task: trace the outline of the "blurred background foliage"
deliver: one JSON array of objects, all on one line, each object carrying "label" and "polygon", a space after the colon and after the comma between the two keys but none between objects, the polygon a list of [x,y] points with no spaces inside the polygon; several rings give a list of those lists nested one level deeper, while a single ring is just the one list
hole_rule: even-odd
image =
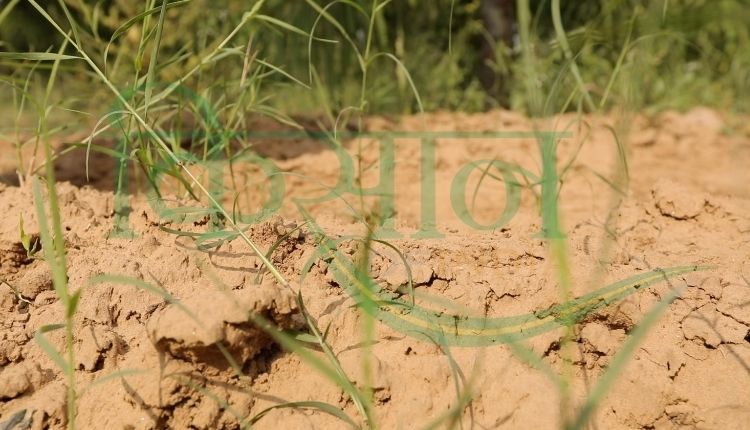
[{"label": "blurred background foliage", "polygon": [[[555,32],[550,0],[436,0],[394,0],[385,4],[373,21],[372,52],[390,52],[403,63],[410,76],[397,63],[383,56],[373,60],[366,83],[367,112],[397,114],[417,111],[419,106],[408,79],[412,78],[425,110],[441,109],[471,111],[502,107],[529,112],[530,85],[544,97],[544,114],[577,109],[582,95]],[[745,0],[601,0],[561,2],[560,11],[565,33],[586,88],[605,110],[624,104],[635,109],[681,109],[700,104],[733,111],[747,111],[750,82],[750,4]],[[260,12],[307,32],[314,30],[315,40],[269,21],[253,21],[240,29],[220,55],[183,83],[218,105],[239,95],[247,56],[263,61],[247,103],[291,115],[333,115],[349,106],[357,106],[361,95],[362,73],[352,46],[345,39],[342,29],[359,49],[365,52],[372,4],[369,0],[267,0]],[[64,0],[84,48],[115,83],[126,89],[147,72],[159,12],[143,17],[143,11],[161,7],[161,0]],[[167,13],[155,72],[162,83],[179,80],[232,31],[256,1],[171,0]],[[24,52],[57,51],[63,39],[25,0],[0,0],[0,52]],[[83,61],[65,61],[59,88],[69,100],[68,107],[79,109],[94,99],[97,86],[104,93]],[[48,64],[0,59],[2,80],[19,85],[31,77],[43,83]],[[63,28],[70,29],[61,1],[40,2]],[[521,41],[515,13],[525,6],[530,11],[529,40]],[[499,22],[505,32],[501,37],[488,16],[502,8],[513,15]],[[522,42],[527,43],[533,58],[533,76],[521,65]],[[322,8],[340,24],[340,28],[319,16]],[[293,81],[290,76],[308,85],[309,89]],[[289,76],[262,64],[276,66]]]}]

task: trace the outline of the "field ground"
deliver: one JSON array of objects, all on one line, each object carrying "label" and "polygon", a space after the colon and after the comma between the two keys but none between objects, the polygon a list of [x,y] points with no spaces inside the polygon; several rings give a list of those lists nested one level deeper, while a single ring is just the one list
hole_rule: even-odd
[{"label": "field ground", "polygon": [[[585,117],[579,129],[576,115],[560,116],[543,125],[574,132],[558,145],[560,168],[580,149],[564,176],[559,201],[569,251],[576,296],[654,268],[691,265],[714,265],[716,269],[692,273],[656,285],[587,317],[575,330],[573,402],[579,405],[636,324],[672,288],[688,286],[648,333],[594,416],[592,429],[746,428],[750,418],[750,132],[744,119],[698,108],[683,114],[669,112],[650,118],[638,116],[626,119],[629,189],[622,199],[600,176],[610,177],[617,163],[617,146],[608,127],[621,127],[614,115]],[[82,151],[58,162],[58,183],[71,289],[84,288],[75,321],[75,352],[79,392],[77,425],[81,428],[238,428],[238,420],[281,402],[310,400],[328,402],[357,417],[357,411],[347,395],[294,354],[284,351],[247,319],[247,310],[257,311],[286,328],[302,327],[295,296],[277,285],[242,241],[234,240],[203,252],[189,236],[176,236],[167,229],[201,232],[208,228],[201,222],[163,222],[142,193],[133,196],[129,223],[135,238],[109,238],[114,223],[113,164],[105,158],[92,160],[90,185],[86,185]],[[538,172],[541,164],[535,140],[438,140],[436,151],[436,217],[443,238],[415,239],[409,236],[420,227],[420,141],[407,139],[395,142],[395,228],[405,236],[388,240],[408,259],[416,291],[447,299],[473,315],[493,317],[524,314],[560,303],[556,274],[540,236],[538,187],[522,188],[518,213],[501,229],[483,232],[469,227],[452,210],[449,189],[459,169],[473,160],[498,159]],[[371,352],[374,408],[379,428],[390,429],[425,426],[452,409],[463,391],[470,391],[474,399],[459,416],[462,428],[560,428],[559,391],[546,376],[515,356],[508,345],[444,348],[377,323]],[[58,367],[33,339],[41,326],[64,320],[46,261],[28,258],[20,242],[19,218],[32,238],[38,230],[31,184],[15,185],[15,157],[8,141],[0,149],[0,215],[0,429],[61,428],[65,425],[66,382]],[[314,142],[260,142],[255,149],[295,176],[285,176],[286,198],[277,213],[251,227],[249,236],[265,250],[277,244],[271,259],[302,295],[306,307],[322,329],[330,325],[327,339],[352,381],[363,385],[361,314],[324,263],[318,261],[301,282],[300,275],[318,246],[291,197],[320,196],[319,182],[334,187],[341,171],[337,154]],[[394,120],[371,118],[367,130],[446,131],[532,130],[531,121],[505,110],[483,114],[437,113]],[[277,409],[266,414],[254,428],[345,428],[341,420],[316,410]],[[362,226],[338,199],[308,206],[319,227],[332,236],[362,233]],[[408,281],[398,253],[375,242],[370,263],[371,274],[385,289],[396,289]],[[472,212],[477,222],[489,224],[501,214],[507,197],[504,184],[487,177],[480,188]],[[89,279],[102,274],[131,276],[163,288],[199,318],[200,325],[164,298],[135,287],[107,282],[92,285]],[[248,187],[240,202],[247,211],[255,210],[267,199],[255,165],[237,163],[232,174]],[[561,329],[529,339],[530,347],[555,369],[562,369]],[[378,148],[367,140],[347,146],[350,153],[360,155],[365,188],[378,185]],[[246,377],[239,378],[215,346],[220,340],[234,356]],[[64,331],[46,333],[57,350],[64,349]],[[348,197],[353,206],[373,209],[376,200]],[[608,215],[616,205],[613,228],[604,234]],[[189,200],[164,194],[164,199],[194,205]],[[476,171],[466,189],[473,189],[481,173]],[[107,374],[117,376],[84,389]]]}]

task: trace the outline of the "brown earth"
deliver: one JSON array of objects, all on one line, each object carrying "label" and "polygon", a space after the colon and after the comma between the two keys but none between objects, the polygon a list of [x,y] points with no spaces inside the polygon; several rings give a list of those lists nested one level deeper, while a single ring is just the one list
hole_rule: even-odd
[{"label": "brown earth", "polygon": [[[750,418],[750,267],[750,132],[744,120],[699,108],[685,114],[667,113],[654,117],[559,117],[542,125],[574,133],[558,145],[560,171],[567,166],[559,199],[569,249],[575,296],[655,268],[710,263],[715,269],[679,277],[642,291],[585,319],[575,330],[573,404],[581,405],[632,329],[670,288],[687,287],[641,342],[617,382],[597,410],[590,428],[657,429],[686,428],[716,429],[747,428]],[[333,404],[355,418],[358,412],[347,395],[292,353],[285,352],[247,317],[258,313],[287,329],[305,329],[294,294],[278,286],[243,242],[236,240],[202,251],[191,238],[166,232],[162,227],[191,232],[205,232],[205,222],[166,222],[141,194],[133,198],[129,224],[136,238],[113,238],[114,195],[107,188],[112,170],[103,159],[93,164],[92,179],[97,188],[58,183],[72,290],[84,289],[75,321],[79,428],[239,428],[238,417],[251,416],[282,402],[312,400]],[[408,236],[420,228],[420,141],[407,139],[396,142],[396,228],[405,238],[389,239],[407,258],[417,290],[447,299],[468,313],[493,317],[529,313],[561,302],[557,276],[540,235],[539,187],[522,188],[520,210],[506,226],[493,231],[473,230],[454,214],[449,193],[451,182],[461,167],[474,160],[499,159],[539,173],[539,152],[533,139],[444,139],[437,142],[436,213],[441,239],[415,239]],[[560,395],[551,380],[519,358],[506,346],[444,348],[377,323],[371,355],[375,410],[379,428],[421,428],[458,405],[458,390],[470,390],[474,400],[459,414],[462,428],[561,428]],[[31,186],[0,185],[0,429],[61,428],[65,423],[66,381],[58,368],[33,339],[37,329],[64,320],[63,309],[54,292],[47,263],[28,257],[20,243],[19,218],[29,234],[38,232]],[[286,197],[278,213],[250,228],[249,236],[265,251],[282,239],[271,258],[302,298],[319,327],[330,327],[327,339],[351,380],[362,386],[362,316],[323,262],[316,263],[302,282],[299,276],[318,245],[291,198],[323,195],[319,183],[334,187],[341,172],[337,156],[314,142],[267,142],[257,143],[258,152],[270,157],[281,169],[305,176],[285,176]],[[477,115],[439,113],[393,121],[375,118],[368,121],[368,130],[447,131],[532,131],[532,122],[508,111]],[[346,428],[338,419],[314,410],[277,409],[257,421],[256,428]],[[363,225],[339,198],[308,207],[328,235],[363,234]],[[408,281],[399,256],[391,249],[376,243],[371,258],[372,276],[385,288],[394,290]],[[505,207],[505,185],[489,179],[482,184],[472,212],[478,223],[490,224]],[[246,190],[238,201],[242,209],[255,212],[267,197],[255,167],[238,163],[234,173]],[[371,140],[349,143],[348,153],[360,156],[365,188],[378,184],[378,151]],[[528,345],[558,372],[563,368],[559,330],[532,338]],[[613,177],[618,158],[612,128],[617,129],[628,154],[629,189],[620,195],[601,177]],[[179,306],[137,287],[112,282],[90,283],[100,274],[131,276],[161,288],[181,301]],[[84,181],[82,157],[73,155],[60,168],[59,176],[79,185]],[[0,174],[12,183],[14,166],[10,147],[4,142]],[[376,200],[346,195],[353,208],[374,211]],[[224,344],[243,370],[240,378],[216,345]],[[64,331],[46,333],[58,350],[64,348]],[[170,204],[197,205],[182,197],[166,198]],[[477,171],[466,189],[473,189],[481,173]]]}]

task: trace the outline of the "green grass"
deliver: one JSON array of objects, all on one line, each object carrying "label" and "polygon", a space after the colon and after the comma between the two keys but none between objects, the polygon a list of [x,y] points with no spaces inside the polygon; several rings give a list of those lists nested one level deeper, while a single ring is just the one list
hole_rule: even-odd
[{"label": "green grass", "polygon": [[[68,427],[74,430],[76,413],[76,388],[74,343],[75,316],[82,290],[70,291],[68,284],[68,270],[60,210],[56,189],[54,166],[52,162],[53,152],[50,142],[46,140],[46,120],[47,112],[45,108],[48,104],[51,91],[55,84],[55,79],[60,61],[68,58],[60,53],[66,48],[63,43],[58,54],[48,54],[34,59],[37,60],[53,60],[54,64],[49,76],[44,99],[39,111],[38,136],[42,137],[45,156],[47,199],[49,203],[49,218],[45,209],[42,187],[38,178],[33,178],[33,193],[39,230],[39,235],[44,258],[51,270],[54,289],[59,300],[64,309],[65,320],[63,324],[47,325],[39,328],[34,336],[35,340],[65,375],[68,389],[66,398]],[[65,329],[65,357],[52,346],[46,338],[45,334],[59,329]],[[28,239],[23,240],[25,233],[20,225],[21,236],[28,253],[33,249]]]},{"label": "green grass", "polygon": [[[428,9],[418,1],[388,2],[373,21],[371,1],[339,2],[268,0],[263,6],[265,18],[241,31],[239,39],[252,40],[258,59],[278,67],[315,90],[302,92],[281,75],[269,77],[263,97],[273,94],[281,95],[268,103],[277,111],[300,114],[328,106],[331,112],[359,105],[363,86],[368,92],[368,111],[383,113],[415,112],[420,108],[404,70],[408,70],[422,98],[421,105],[427,110],[442,109],[480,110],[487,106],[504,106],[532,113],[533,94],[522,84],[527,73],[522,59],[525,48],[534,51],[539,79],[535,84],[546,94],[560,93],[551,100],[548,114],[565,108],[566,93],[584,82],[591,99],[606,94],[604,109],[618,107],[630,91],[641,109],[687,108],[699,104],[746,112],[749,107],[745,97],[749,83],[750,34],[745,25],[750,13],[740,0],[693,1],[604,0],[597,2],[561,2],[530,0],[527,23],[529,46],[514,42],[513,46],[499,48],[491,58],[482,58],[480,43],[486,36],[479,12],[479,0],[435,0]],[[206,0],[170,1],[161,15],[162,2],[150,0],[144,4],[108,0],[93,6],[78,1],[50,2],[46,6],[65,31],[71,30],[63,4],[75,21],[79,40],[113,82],[134,84],[133,74],[157,76],[160,82],[172,82],[183,77],[218,37],[229,33],[252,3],[238,2],[220,7]],[[50,46],[58,46],[63,37],[46,31],[47,25],[25,1],[13,1],[0,8],[2,52],[44,51]],[[476,72],[484,62],[495,70],[506,87],[502,95],[489,96],[483,92]],[[236,78],[239,68],[220,61],[201,73]],[[73,67],[67,83],[86,93],[88,77],[79,67]],[[369,50],[369,54],[383,54],[374,63],[379,72],[364,76],[362,58]],[[168,27],[195,28],[196,32],[167,32],[159,37],[157,28],[160,15]],[[617,70],[631,69],[630,78],[612,85],[610,79]],[[236,95],[234,85],[214,85],[213,96],[229,89]],[[559,70],[570,67],[572,71],[556,82]],[[304,32],[314,31],[317,39],[309,44]],[[205,88],[210,80],[189,80]],[[159,40],[158,58],[151,48]],[[242,56],[244,50],[238,46],[233,55]],[[18,64],[0,59],[0,66]],[[524,9],[518,2],[519,24]],[[561,30],[567,34],[566,42],[560,39]],[[399,62],[384,57],[391,53]],[[593,110],[589,100],[585,109]]]},{"label": "green grass", "polygon": [[[270,257],[283,238],[266,251],[253,242],[235,210],[227,211],[206,184],[212,179],[192,173],[186,164],[221,157],[229,160],[252,147],[244,142],[238,151],[224,132],[244,132],[253,118],[262,115],[296,127],[293,116],[302,112],[321,116],[326,126],[335,129],[352,117],[361,125],[366,114],[416,112],[441,108],[479,110],[486,106],[509,106],[541,118],[561,112],[577,112],[578,119],[571,127],[585,128],[584,113],[623,110],[682,108],[700,103],[746,112],[750,65],[750,37],[742,24],[748,12],[737,1],[693,2],[602,1],[595,7],[570,2],[517,0],[518,43],[488,59],[500,78],[514,82],[503,99],[493,99],[481,90],[475,75],[479,55],[475,40],[483,34],[476,15],[477,1],[435,0],[428,9],[418,1],[319,2],[257,1],[220,7],[203,0],[127,2],[95,3],[62,0],[50,3],[9,1],[0,11],[0,24],[12,17],[56,33],[51,37],[8,37],[4,26],[0,48],[0,75],[12,101],[14,124],[1,130],[16,142],[19,182],[32,182],[43,259],[51,266],[55,290],[66,315],[64,323],[39,328],[35,339],[66,377],[68,427],[74,428],[78,395],[76,384],[73,352],[75,313],[82,290],[70,291],[59,204],[55,190],[53,138],[70,132],[70,117],[92,134],[64,151],[83,148],[110,154],[122,165],[138,164],[134,187],[122,168],[117,184],[118,196],[145,186],[158,198],[165,197],[158,178],[165,175],[177,182],[177,192],[194,198],[200,215],[211,214],[213,231],[189,234],[163,228],[170,233],[192,236],[201,252],[238,237],[259,257],[281,288],[292,288]],[[354,428],[378,428],[378,411],[373,404],[371,352],[379,303],[365,295],[360,304],[364,381],[359,387],[343,369],[327,339],[328,330],[319,328],[299,294],[297,302],[306,324],[306,333],[285,333],[258,316],[250,316],[289,353],[297,355],[315,371],[344,391],[358,414],[353,418],[333,405],[316,401],[282,403],[237,420],[246,428],[277,408],[313,409],[334,416]],[[585,428],[637,346],[674,296],[668,295],[644,317],[581,404],[573,402],[574,369],[571,358],[578,318],[569,318],[561,344],[562,369],[554,369],[520,340],[508,344],[518,359],[545,374],[559,391],[564,428]],[[545,241],[558,278],[561,304],[572,300],[573,273],[558,202],[563,181],[576,159],[558,160],[554,142],[539,143],[540,172],[524,174],[525,187],[537,194]],[[450,365],[456,393],[456,405],[425,428],[460,428],[472,403],[478,374],[466,378],[444,339],[435,338]],[[616,171],[608,175],[594,173],[611,187],[610,213],[605,230],[610,231],[617,208],[628,188],[627,120],[611,130],[618,144],[611,151],[618,161]],[[353,266],[361,285],[369,286],[369,260],[375,246],[394,248],[410,273],[406,259],[394,244],[371,236],[380,214],[367,212],[362,197],[350,207],[371,232],[355,241],[360,250]],[[167,292],[140,281],[111,275],[90,280],[134,285],[179,306],[179,302]],[[202,133],[184,148],[181,135],[186,115]],[[193,380],[181,381],[233,412],[232,405]],[[44,335],[54,329],[65,329],[65,351],[57,351]],[[116,150],[96,145],[96,138],[112,132],[121,141]],[[134,368],[103,377],[94,384],[110,382],[139,370]],[[604,266],[589,275],[591,288],[600,287]],[[246,376],[226,350],[221,350],[242,381]],[[37,172],[45,171],[48,209]],[[605,234],[602,258],[611,250],[613,240]],[[86,100],[116,100],[112,106],[93,105]],[[32,160],[22,157],[25,146],[34,145]],[[176,208],[172,212],[184,215],[195,208]],[[44,160],[36,164],[38,149],[44,150]],[[404,291],[415,303],[414,287]],[[29,127],[28,116],[38,119]],[[310,343],[323,353],[312,352]]]}]

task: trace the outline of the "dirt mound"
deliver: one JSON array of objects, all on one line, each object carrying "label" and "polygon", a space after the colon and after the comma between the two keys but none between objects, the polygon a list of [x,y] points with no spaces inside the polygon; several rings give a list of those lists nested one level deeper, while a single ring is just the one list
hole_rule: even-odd
[{"label": "dirt mound", "polygon": [[[76,379],[79,392],[77,425],[81,428],[237,428],[266,408],[288,401],[326,401],[356,418],[358,410],[347,394],[299,357],[280,348],[251,315],[258,315],[288,330],[306,329],[297,291],[351,380],[362,387],[368,378],[363,372],[362,315],[334,268],[337,259],[321,258],[319,229],[334,238],[363,233],[363,225],[339,198],[309,205],[316,222],[305,221],[291,197],[322,195],[319,183],[336,186],[342,156],[323,150],[275,159],[278,169],[298,174],[286,178],[286,197],[276,214],[252,226],[247,232],[292,284],[290,291],[279,286],[240,238],[225,240],[219,247],[202,247],[193,234],[208,231],[205,221],[165,220],[145,196],[133,197],[129,220],[130,238],[113,237],[115,198],[113,193],[58,183],[71,289],[83,289],[75,324]],[[575,331],[574,349],[561,349],[562,328],[553,328],[527,340],[529,347],[553,370],[573,361],[573,403],[579,406],[639,323],[673,289],[685,288],[640,343],[593,418],[599,428],[744,428],[750,420],[750,249],[750,196],[745,186],[750,158],[750,138],[712,111],[633,119],[629,137],[629,191],[623,195],[605,181],[618,162],[612,117],[592,117],[559,144],[559,166],[567,168],[559,198],[570,254],[574,296],[583,296],[627,278],[677,266],[712,265],[714,269],[681,274],[636,290],[612,305],[588,314]],[[538,187],[522,188],[516,215],[500,228],[478,231],[454,210],[450,192],[453,179],[471,160],[501,160],[538,171],[539,152],[533,139],[509,138],[500,145],[488,139],[438,139],[435,149],[435,229],[442,237],[414,237],[424,229],[424,207],[420,144],[408,138],[395,144],[394,237],[373,243],[368,266],[377,288],[397,299],[415,298],[450,312],[490,319],[531,314],[538,316],[562,303],[557,274],[541,235]],[[554,382],[504,345],[448,348],[385,323],[377,323],[370,355],[376,417],[381,428],[416,428],[450,413],[467,390],[474,399],[456,415],[466,428],[551,428],[560,426],[559,394]],[[33,239],[38,230],[30,187],[0,186],[0,417],[0,429],[59,428],[65,425],[65,380],[58,367],[33,338],[38,328],[65,320],[46,262],[28,254],[20,240],[19,219]],[[380,119],[370,120],[369,130],[444,130],[448,131],[529,130],[529,121],[506,111],[473,116],[443,113],[404,119],[399,125]],[[338,418],[310,409],[275,409],[253,425],[259,428],[347,428]],[[504,184],[482,185],[470,211],[477,224],[489,225],[500,216],[510,201]],[[372,141],[363,147],[349,146],[369,168],[362,181],[367,187],[377,187],[380,148]],[[45,335],[58,350],[64,349],[64,333],[56,330]],[[257,210],[268,196],[251,195],[242,203]],[[341,254],[356,259],[358,242],[346,242]],[[364,206],[377,208],[378,200],[363,199]],[[557,124],[573,123],[573,117],[560,117]],[[466,188],[472,190],[478,179],[471,176]],[[322,358],[323,352],[311,347],[310,353]]]},{"label": "dirt mound", "polygon": [[148,325],[150,338],[159,350],[167,352],[173,357],[195,363],[209,363],[223,368],[227,366],[226,360],[217,345],[222,344],[231,355],[241,363],[249,361],[270,346],[271,340],[265,332],[249,319],[249,315],[260,315],[282,329],[302,329],[304,323],[299,319],[293,320],[293,311],[297,310],[293,295],[288,291],[267,283],[259,286],[254,286],[234,292],[227,291],[222,297],[211,291],[201,291],[182,301],[170,305],[150,320]]}]

